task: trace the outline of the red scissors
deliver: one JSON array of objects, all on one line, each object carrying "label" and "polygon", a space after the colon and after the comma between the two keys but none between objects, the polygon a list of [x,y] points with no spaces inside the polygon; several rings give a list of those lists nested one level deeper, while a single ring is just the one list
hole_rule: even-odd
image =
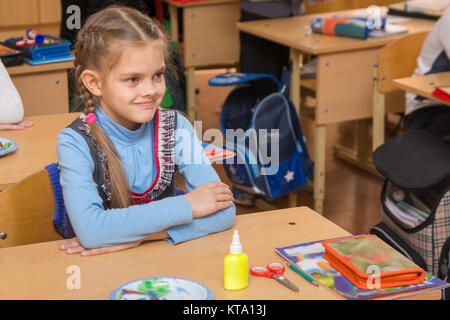
[{"label": "red scissors", "polygon": [[290,289],[296,292],[299,292],[299,288],[283,276],[285,269],[284,265],[280,263],[272,262],[267,265],[267,267],[260,267],[258,266],[250,268],[250,273],[255,276],[263,277],[272,278],[276,280]]}]

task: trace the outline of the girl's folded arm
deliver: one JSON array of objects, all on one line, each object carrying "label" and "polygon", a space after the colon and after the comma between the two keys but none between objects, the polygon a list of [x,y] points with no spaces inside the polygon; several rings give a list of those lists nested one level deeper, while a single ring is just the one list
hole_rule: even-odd
[{"label": "girl's folded arm", "polygon": [[[216,181],[220,182],[220,179],[207,158],[204,152],[200,142],[197,138],[190,123],[184,116],[177,115],[177,130],[175,146],[176,160],[180,174],[184,177],[186,188],[189,192],[199,186],[211,182]],[[168,234],[172,237],[168,241],[173,244],[199,237],[212,233],[222,231],[231,228],[234,224],[235,215],[236,209],[234,203],[232,206],[208,216],[201,218],[192,220],[191,222],[174,226],[167,229]]]},{"label": "girl's folded arm", "polygon": [[136,205],[121,209],[103,209],[102,200],[98,192],[96,183],[92,179],[94,166],[87,144],[81,136],[70,128],[65,128],[58,137],[57,149],[59,161],[61,168],[61,183],[63,190],[64,202],[73,228],[81,244],[86,248],[94,248],[139,240],[144,238],[153,233],[181,224],[186,224],[192,221],[192,213],[188,200],[183,196],[172,197],[142,205]]}]

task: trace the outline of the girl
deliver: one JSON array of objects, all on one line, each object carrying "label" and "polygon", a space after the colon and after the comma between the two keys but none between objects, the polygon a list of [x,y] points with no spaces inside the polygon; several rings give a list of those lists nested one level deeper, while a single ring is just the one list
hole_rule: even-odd
[{"label": "girl", "polygon": [[[168,41],[161,29],[153,20],[134,9],[113,6],[90,16],[78,34],[75,46],[75,74],[86,109],[83,115],[62,131],[58,136],[57,149],[61,171],[60,180],[69,220],[66,237],[73,237],[60,247],[68,253],[91,255],[121,250],[136,246],[147,240],[165,239],[170,243],[174,244],[230,228],[234,223],[235,208],[232,195],[227,185],[223,184],[209,163],[187,119],[172,110],[158,109],[165,91],[164,75],[168,53]],[[174,196],[174,174],[177,169],[185,180],[188,193],[184,195]]]}]

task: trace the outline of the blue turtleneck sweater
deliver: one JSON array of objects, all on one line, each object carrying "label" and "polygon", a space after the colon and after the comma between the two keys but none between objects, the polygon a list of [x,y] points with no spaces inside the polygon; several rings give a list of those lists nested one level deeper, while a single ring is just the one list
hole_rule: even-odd
[{"label": "blue turtleneck sweater", "polygon": [[[62,186],[65,205],[73,228],[80,243],[86,248],[94,248],[135,241],[146,237],[151,233],[166,230],[171,237],[167,240],[173,244],[199,237],[230,228],[234,224],[235,206],[223,210],[203,218],[193,219],[190,204],[184,195],[164,199],[122,209],[104,209],[101,198],[97,190],[97,186],[92,177],[94,166],[88,146],[82,136],[69,127],[60,132],[57,142],[57,151],[61,170],[60,181]],[[138,193],[145,192],[152,184],[156,177],[156,164],[154,158],[154,120],[143,124],[134,132],[116,123],[98,106],[96,110],[97,122],[105,131],[115,146],[120,156],[131,190]],[[178,114],[175,142],[175,159],[179,172],[184,178],[186,187],[188,191],[206,183],[220,180],[205,155],[191,125],[186,118]]]}]

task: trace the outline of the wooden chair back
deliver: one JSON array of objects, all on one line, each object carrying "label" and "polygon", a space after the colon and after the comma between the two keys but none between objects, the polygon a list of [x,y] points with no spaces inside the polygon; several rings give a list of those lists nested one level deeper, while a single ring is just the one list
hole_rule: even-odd
[{"label": "wooden chair back", "polygon": [[[404,93],[392,85],[392,80],[398,78],[408,77],[412,75],[417,64],[417,59],[420,53],[423,44],[429,32],[421,32],[406,35],[384,47],[379,51],[377,59],[377,64],[374,68],[373,87],[373,139],[372,148],[374,150],[384,143],[385,139],[385,112],[403,112],[405,102]],[[396,99],[396,105],[387,110],[385,98],[389,95],[397,94],[401,93],[400,99]]]},{"label": "wooden chair back", "polygon": [[46,169],[43,169],[38,172],[26,178],[9,188],[0,193],[0,248],[57,240],[61,240],[62,236],[55,230],[52,220],[55,205],[54,198],[49,176]]},{"label": "wooden chair back", "polygon": [[330,12],[351,9],[352,5],[352,0],[331,0],[325,2],[316,0],[304,0],[305,10],[305,14],[313,14]]},{"label": "wooden chair back", "polygon": [[399,89],[392,85],[392,80],[398,78],[408,77],[412,75],[417,65],[417,59],[420,53],[423,44],[429,32],[421,32],[406,35],[386,46],[381,49],[378,55],[378,91],[382,93],[392,92]]}]

